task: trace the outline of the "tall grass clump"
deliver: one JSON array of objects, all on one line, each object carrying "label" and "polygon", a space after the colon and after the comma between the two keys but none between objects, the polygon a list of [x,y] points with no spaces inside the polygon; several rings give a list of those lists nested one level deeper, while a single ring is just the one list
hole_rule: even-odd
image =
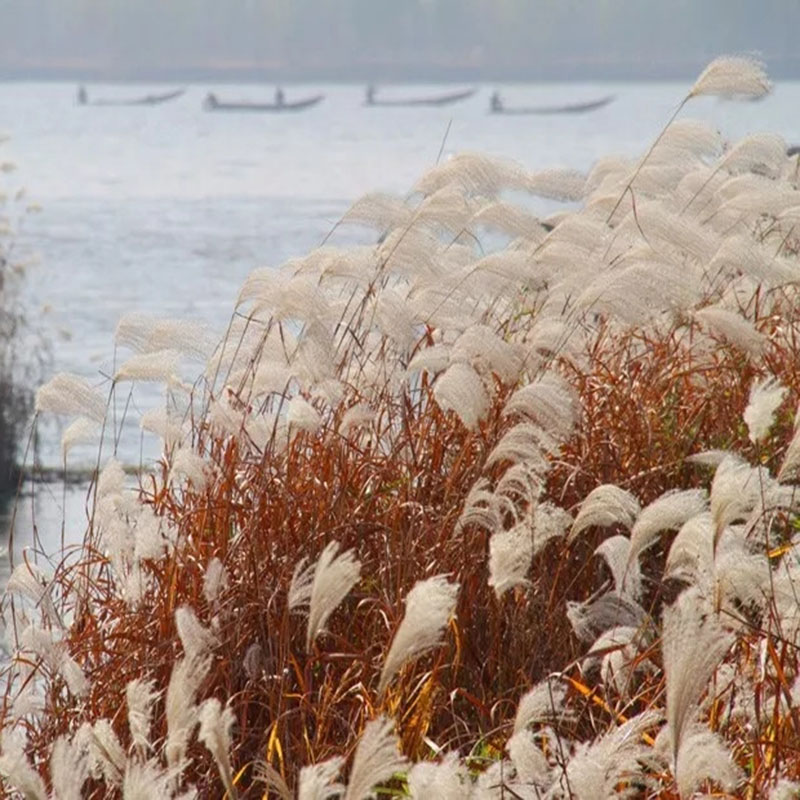
[{"label": "tall grass clump", "polygon": [[[373,247],[321,248],[278,269],[256,270],[244,282],[226,337],[214,348],[189,323],[125,318],[117,330],[117,346],[131,352],[104,393],[66,375],[39,391],[38,409],[96,422],[113,437],[113,402],[127,380],[162,380],[167,402],[141,422],[165,442],[161,462],[132,487],[116,460],[105,458],[88,500],[89,521],[82,550],[48,570],[29,559],[15,566],[3,606],[14,659],[6,666],[1,767],[8,789],[33,797],[57,796],[359,798],[387,792],[413,798],[792,796],[800,783],[799,568],[795,483],[800,472],[800,367],[798,164],[773,137],[754,136],[732,145],[702,123],[672,120],[639,162],[605,158],[586,175],[560,169],[537,172],[477,154],[459,155],[425,174],[406,199],[372,194],[353,205],[340,224],[372,227],[380,240]],[[681,105],[702,94],[760,96],[768,85],[760,64],[724,58],[708,67]],[[509,203],[507,189],[581,203],[544,221]],[[194,383],[186,383],[186,359],[202,363]]]}]

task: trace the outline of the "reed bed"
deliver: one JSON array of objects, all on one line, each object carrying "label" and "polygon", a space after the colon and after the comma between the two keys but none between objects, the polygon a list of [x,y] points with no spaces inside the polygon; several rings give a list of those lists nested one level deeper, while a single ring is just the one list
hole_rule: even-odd
[{"label": "reed bed", "polygon": [[[84,545],[48,572],[30,556],[15,566],[3,608],[13,657],[5,668],[0,766],[7,790],[28,797],[330,797],[407,796],[421,798],[795,797],[800,786],[799,545],[794,487],[800,469],[798,259],[800,207],[798,164],[778,137],[761,134],[730,145],[710,127],[676,115],[640,160],[604,159],[587,176],[563,169],[538,172],[476,154],[460,155],[428,171],[405,199],[372,194],[355,203],[340,223],[376,229],[376,246],[320,249],[276,269],[256,270],[244,284],[226,336],[218,345],[194,324],[127,316],[117,329],[115,346],[130,353],[103,392],[72,376],[60,375],[38,393],[37,411],[76,417],[65,435],[65,450],[90,435],[102,438]],[[164,440],[163,460],[132,487],[113,456],[113,409],[128,381],[159,380],[165,386],[165,406],[145,414],[141,426]],[[770,89],[760,63],[724,57],[710,64],[678,107],[704,94],[758,98]],[[542,221],[511,200],[527,193],[574,204]],[[185,363],[201,364],[187,384]]]}]

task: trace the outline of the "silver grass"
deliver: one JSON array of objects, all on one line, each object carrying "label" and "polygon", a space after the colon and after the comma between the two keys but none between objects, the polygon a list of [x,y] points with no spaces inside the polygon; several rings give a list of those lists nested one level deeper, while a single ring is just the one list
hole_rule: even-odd
[{"label": "silver grass", "polygon": [[740,542],[738,547],[727,547],[724,552],[718,552],[714,564],[715,592],[715,603],[721,608],[732,610],[735,615],[743,610],[763,609],[772,594],[771,580],[772,576],[768,560],[764,555],[748,553]]},{"label": "silver grass", "polygon": [[729,456],[720,463],[715,472],[711,487],[710,500],[710,507],[714,529],[714,542],[715,546],[724,528],[733,522],[746,518],[758,503],[769,477],[764,471],[753,467],[734,456]]},{"label": "silver grass", "polygon": [[389,779],[397,772],[406,769],[408,761],[398,752],[398,740],[394,734],[392,721],[382,716],[367,723],[360,738],[355,753],[344,800],[362,800],[373,796],[373,787]]},{"label": "silver grass", "polygon": [[590,642],[595,640],[606,631],[619,626],[642,628],[648,624],[648,616],[642,607],[632,599],[614,593],[608,592],[596,599],[584,602],[566,601],[566,614],[576,636],[582,641]]},{"label": "silver grass", "polygon": [[185,755],[189,740],[198,722],[198,711],[195,701],[197,693],[211,666],[211,659],[207,654],[184,658],[177,661],[172,670],[166,693],[165,712],[167,723],[167,736],[164,745],[164,753],[167,765],[177,778],[185,767]]},{"label": "silver grass", "polygon": [[760,356],[764,348],[766,341],[764,335],[757,331],[751,323],[736,312],[717,306],[710,306],[693,312],[695,319],[734,346],[754,357]]},{"label": "silver grass", "polygon": [[720,737],[708,729],[698,727],[688,733],[678,753],[675,771],[676,780],[681,798],[691,797],[704,781],[711,780],[726,792],[732,793],[745,776],[732,760],[730,752]]},{"label": "silver grass", "polygon": [[320,413],[304,398],[300,396],[295,396],[290,402],[288,406],[287,420],[290,427],[296,430],[301,430],[310,433],[316,432],[322,424],[322,419]]},{"label": "silver grass", "polygon": [[126,684],[126,699],[128,724],[132,745],[137,748],[140,754],[144,754],[150,750],[150,729],[154,704],[160,694],[156,689],[154,682],[137,678],[130,681]]},{"label": "silver grass", "polygon": [[633,527],[635,521],[641,510],[639,502],[631,493],[613,484],[603,484],[592,490],[583,501],[570,531],[568,539],[572,541],[576,536],[589,527],[607,527],[613,525],[621,525],[629,529]]},{"label": "silver grass", "polygon": [[59,800],[81,800],[83,786],[89,776],[88,755],[80,745],[74,741],[70,741],[67,737],[62,736],[57,738],[51,750],[50,763],[50,774],[53,791],[53,796]]},{"label": "silver grass", "polygon": [[382,332],[398,346],[405,353],[413,344],[417,337],[415,328],[417,320],[407,301],[407,297],[395,288],[384,288],[379,294],[375,309],[375,319]]},{"label": "silver grass", "polygon": [[635,627],[619,625],[607,630],[596,639],[584,656],[584,664],[588,667],[600,660],[600,672],[603,685],[607,687],[614,686],[619,693],[626,695],[637,666],[641,668],[641,664],[636,665],[635,660],[639,652],[642,639],[642,631]]},{"label": "silver grass", "polygon": [[750,390],[749,401],[743,415],[744,420],[748,427],[750,440],[755,444],[764,439],[768,433],[774,421],[775,413],[785,397],[787,389],[780,384],[776,378],[772,377],[762,381],[754,382]]},{"label": "silver grass", "polygon": [[683,577],[694,583],[700,575],[709,573],[711,569],[713,560],[713,543],[714,531],[712,519],[710,512],[705,512],[688,519],[679,530],[670,547],[664,569],[664,576]]},{"label": "silver grass", "polygon": [[409,795],[414,800],[462,800],[468,792],[470,779],[463,769],[456,753],[449,753],[439,762],[416,762],[409,771],[407,779]]},{"label": "silver grass", "polygon": [[762,63],[754,58],[742,56],[723,56],[712,61],[699,76],[689,92],[688,97],[711,95],[730,97],[760,98],[771,92],[771,85]]},{"label": "silver grass", "polygon": [[[541,256],[547,256],[555,245],[560,244],[577,248],[585,254],[591,253],[604,246],[610,232],[609,228],[605,223],[585,214],[579,212],[567,216],[548,233],[538,251]],[[575,250],[571,251],[577,254]]]},{"label": "silver grass", "polygon": [[156,761],[152,760],[142,763],[135,760],[128,760],[122,784],[122,800],[171,800],[174,795],[172,788],[172,779],[169,772],[164,771]]},{"label": "silver grass", "polygon": [[510,236],[523,238],[535,244],[540,243],[544,237],[545,230],[538,218],[516,206],[500,201],[496,201],[482,206],[474,215],[470,224],[483,226],[496,229]]},{"label": "silver grass", "polygon": [[447,185],[459,186],[465,193],[490,197],[507,188],[522,188],[525,184],[525,175],[521,167],[516,164],[481,154],[471,153],[462,153],[452,157],[443,163],[434,167],[424,174],[415,187],[415,191],[426,195],[430,195]]},{"label": "silver grass", "polygon": [[[795,264],[778,257],[748,236],[741,234],[734,234],[724,238],[717,252],[709,263],[708,270],[711,276],[724,273],[734,275],[741,273],[751,276],[760,283],[775,285],[792,282],[797,276]],[[752,292],[748,292],[748,296],[752,296]]]},{"label": "silver grass", "polygon": [[169,349],[177,350],[183,354],[202,361],[208,358],[213,348],[213,340],[205,326],[197,322],[186,320],[160,319],[137,313],[131,313],[122,316],[117,325],[114,339],[117,346],[126,346],[140,353]]},{"label": "silver grass", "polygon": [[370,193],[355,201],[342,218],[342,222],[362,224],[382,231],[388,229],[406,226],[411,220],[413,212],[402,198],[384,193]]},{"label": "silver grass", "polygon": [[507,461],[513,464],[523,463],[540,475],[546,474],[551,466],[547,456],[554,454],[557,448],[555,441],[540,426],[525,422],[516,425],[509,429],[501,438],[487,457],[486,463],[487,467]]},{"label": "silver grass", "polygon": [[19,594],[33,602],[35,606],[39,607],[44,617],[54,624],[59,624],[59,617],[50,594],[51,579],[39,567],[32,562],[25,560],[14,568],[5,586],[5,594]]},{"label": "silver grass", "polygon": [[480,373],[488,374],[495,373],[505,382],[509,383],[517,379],[522,368],[523,360],[518,347],[500,338],[486,325],[475,325],[470,327],[454,341],[449,357],[454,361],[467,361]]},{"label": "silver grass", "polygon": [[315,385],[335,376],[333,366],[336,362],[336,355],[333,349],[331,332],[326,325],[319,322],[311,322],[306,325],[304,329],[292,358],[292,366],[296,371],[299,379],[306,381],[308,385]]},{"label": "silver grass", "polygon": [[436,647],[441,643],[445,629],[455,610],[460,584],[449,582],[443,574],[417,582],[408,594],[405,602],[406,608],[404,617],[395,634],[385,660],[378,686],[378,693],[382,694],[398,671],[409,661]]},{"label": "silver grass", "polygon": [[690,119],[679,119],[670,124],[664,134],[659,144],[659,150],[666,149],[684,150],[699,156],[711,156],[718,155],[722,147],[722,139],[719,132],[709,126],[706,122]]},{"label": "silver grass", "polygon": [[119,368],[113,377],[116,382],[127,381],[166,382],[171,380],[177,371],[181,355],[177,350],[166,349],[149,353],[136,354],[125,361]]},{"label": "silver grass", "polygon": [[347,435],[353,428],[369,426],[375,420],[376,414],[374,410],[367,404],[359,403],[347,409],[343,415],[340,423],[339,430],[343,435]]},{"label": "silver grass", "polygon": [[579,404],[571,387],[563,378],[553,373],[548,373],[513,393],[503,410],[505,415],[521,414],[530,418],[549,434],[559,440],[567,439],[577,421]]},{"label": "silver grass", "polygon": [[640,567],[638,560],[630,560],[630,553],[631,543],[629,538],[620,534],[605,539],[595,550],[594,554],[603,558],[611,571],[616,593],[634,600],[638,600],[642,590],[642,579]]},{"label": "silver grass", "polygon": [[334,780],[340,772],[344,763],[344,759],[340,757],[335,757],[317,764],[303,767],[300,771],[298,781],[298,800],[324,800],[341,795],[345,790],[345,785]]},{"label": "silver grass", "polygon": [[443,371],[448,366],[450,355],[450,346],[443,344],[434,344],[434,345],[420,349],[410,362],[407,370],[409,375],[414,373],[423,371],[433,374]]},{"label": "silver grass", "polygon": [[642,230],[649,243],[671,251],[682,251],[702,261],[710,261],[720,248],[720,237],[712,230],[665,208],[660,201],[638,204],[636,216],[626,221],[625,226],[630,226],[631,233]]},{"label": "silver grass", "polygon": [[[542,477],[539,471],[526,461],[510,466],[497,482],[494,495],[507,497],[524,505],[531,505],[538,502],[543,491]],[[560,509],[552,514],[552,521],[546,518],[542,521],[541,536],[539,532],[540,521],[538,517],[535,521],[534,538],[534,548],[538,549],[538,542],[546,536],[546,531],[550,526],[559,528],[559,535],[563,535],[572,519],[562,516],[566,513]]]},{"label": "silver grass", "polygon": [[572,520],[571,516],[563,509],[548,502],[543,502],[536,505],[533,517],[533,542],[534,554],[538,553],[550,540],[563,538]]},{"label": "silver grass", "polygon": [[353,549],[339,554],[339,544],[333,540],[326,547],[313,565],[308,565],[304,559],[296,565],[288,592],[288,606],[290,610],[296,610],[308,605],[309,613],[306,640],[306,649],[310,650],[311,645],[318,635],[323,632],[330,616],[359,579],[361,564],[356,558]]},{"label": "silver grass", "polygon": [[116,787],[121,785],[127,764],[127,756],[108,719],[99,719],[91,726],[89,740],[89,759],[93,776],[101,776],[109,784]]},{"label": "silver grass", "polygon": [[98,476],[97,493],[100,498],[121,495],[125,488],[125,473],[121,463],[114,458],[110,458],[106,463]]},{"label": "silver grass", "polygon": [[796,800],[797,797],[800,797],[800,782],[792,781],[786,778],[780,778],[770,792],[769,796],[769,800]]},{"label": "silver grass", "polygon": [[656,542],[659,533],[665,530],[679,529],[688,519],[704,512],[708,507],[708,499],[705,490],[699,489],[669,491],[662,495],[642,510],[638,516],[631,531],[631,546],[629,558],[630,563]]},{"label": "silver grass", "polygon": [[631,260],[619,268],[601,274],[576,298],[576,306],[591,312],[608,315],[624,323],[635,325],[647,325],[660,314],[670,312],[680,313],[694,306],[700,298],[701,286],[686,268],[680,281],[674,279],[674,270],[663,258],[652,258],[645,260]]},{"label": "silver grass", "polygon": [[471,366],[462,362],[457,362],[450,365],[447,369],[437,380],[434,386],[434,398],[443,411],[453,410],[468,429],[475,429],[480,421],[486,416],[489,408],[489,398],[485,388],[479,376]]},{"label": "silver grass", "polygon": [[507,591],[516,586],[530,584],[526,577],[530,568],[533,554],[532,520],[526,519],[509,530],[495,532],[489,540],[489,585],[493,588],[498,599]]},{"label": "silver grass", "polygon": [[718,167],[731,173],[746,172],[754,172],[773,178],[779,177],[786,162],[786,143],[783,138],[775,134],[759,132],[740,139],[721,160]]},{"label": "silver grass", "polygon": [[234,712],[228,704],[223,710],[219,700],[215,698],[210,698],[203,703],[199,710],[198,718],[200,725],[198,736],[199,741],[206,746],[214,759],[227,794],[233,800],[239,796],[233,782],[233,772],[230,759],[231,741],[231,730],[235,721]]},{"label": "silver grass", "polygon": [[692,724],[701,699],[716,668],[731,645],[732,637],[723,630],[717,618],[697,590],[691,587],[682,593],[672,607],[665,609],[662,638],[662,653],[666,684],[666,715],[670,733],[672,764],[676,765],[684,737]]},{"label": "silver grass", "polygon": [[227,573],[223,564],[219,558],[215,557],[211,559],[206,567],[203,582],[203,593],[207,603],[211,606],[216,605],[220,592],[228,585],[228,578]]},{"label": "silver grass", "polygon": [[597,193],[606,194],[602,188],[603,184],[609,182],[616,186],[630,175],[635,167],[635,163],[629,158],[617,155],[600,157],[592,166],[586,179],[585,194],[588,201]]},{"label": "silver grass", "polygon": [[551,772],[552,768],[542,750],[536,743],[531,732],[525,728],[514,734],[505,745],[515,769],[517,778],[524,786],[548,787],[552,779]]},{"label": "silver grass", "polygon": [[562,684],[553,679],[547,678],[538,683],[522,696],[518,704],[512,733],[516,734],[532,725],[553,722],[570,715],[565,709],[566,688]]},{"label": "silver grass", "polygon": [[143,559],[151,559],[157,561],[164,555],[165,550],[170,546],[170,542],[163,531],[169,531],[169,525],[161,518],[156,515],[149,506],[141,506],[136,519],[134,534],[134,561],[138,563]]},{"label": "silver grass", "polygon": [[261,358],[257,364],[253,378],[252,391],[255,396],[273,393],[283,394],[291,384],[296,372],[284,361],[276,361],[271,359]]},{"label": "silver grass", "polygon": [[457,532],[468,526],[480,527],[491,533],[501,529],[500,501],[490,489],[488,480],[481,478],[470,488],[464,503],[464,507],[457,524]]},{"label": "silver grass", "polygon": [[649,748],[644,744],[642,735],[660,720],[659,712],[642,712],[618,727],[611,729],[594,742],[579,745],[567,764],[564,781],[570,796],[576,800],[604,800],[615,795],[619,782],[644,777],[645,771],[640,759],[646,756]]},{"label": "silver grass", "polygon": [[144,413],[141,417],[139,423],[142,430],[151,432],[164,440],[165,447],[169,448],[180,441],[183,434],[182,428],[183,420],[172,413],[166,408],[157,408]]},{"label": "silver grass", "polygon": [[377,258],[385,273],[407,280],[434,280],[442,275],[438,257],[441,246],[439,239],[430,231],[421,226],[410,228],[398,229],[390,232],[378,247]]},{"label": "silver grass", "polygon": [[64,430],[61,439],[61,447],[62,459],[66,461],[68,454],[73,447],[84,444],[88,444],[96,442],[99,438],[100,428],[97,421],[84,417],[79,417]]},{"label": "silver grass", "polygon": [[456,235],[465,229],[474,213],[475,205],[457,186],[449,185],[440,189],[424,199],[415,211],[413,223],[426,225],[435,230],[441,230]]},{"label": "silver grass", "polygon": [[[262,783],[266,786],[267,792],[274,792],[282,800],[291,800],[291,793],[285,781],[281,775],[272,765],[265,761],[261,760],[256,760],[253,769],[253,779],[258,782]],[[303,790],[299,789],[298,796],[298,800],[305,800],[300,793]],[[302,771],[301,769],[300,785],[302,786]]]},{"label": "silver grass", "polygon": [[188,606],[180,606],[175,613],[175,622],[179,637],[188,660],[199,659],[209,654],[212,649],[218,645],[218,639],[214,633],[200,623],[193,609]]},{"label": "silver grass", "polygon": [[21,746],[15,746],[9,747],[8,737],[3,735],[3,750],[0,756],[0,774],[10,786],[14,787],[25,800],[47,800],[48,794],[42,779],[31,765]]},{"label": "silver grass", "polygon": [[178,447],[173,456],[169,475],[170,479],[183,478],[191,482],[194,491],[202,491],[207,484],[209,467],[208,462],[189,445]]},{"label": "silver grass", "polygon": [[545,198],[562,201],[577,201],[582,200],[586,184],[586,176],[576,170],[555,168],[542,170],[529,174],[524,181],[524,188],[530,193]]},{"label": "silver grass", "polygon": [[106,399],[83,378],[67,373],[59,373],[37,390],[35,404],[35,411],[40,412],[47,412],[62,415],[76,416],[80,415],[99,422],[104,420],[106,409]]}]

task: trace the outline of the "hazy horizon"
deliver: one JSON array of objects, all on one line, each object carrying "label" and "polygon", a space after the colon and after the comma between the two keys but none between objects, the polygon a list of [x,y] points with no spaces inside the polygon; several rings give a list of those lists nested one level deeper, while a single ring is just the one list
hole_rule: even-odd
[{"label": "hazy horizon", "polygon": [[800,59],[794,38],[800,19],[798,0],[775,0],[765,7],[745,0],[674,0],[668,3],[651,0],[566,0],[559,2],[527,0],[226,0],[172,0],[168,3],[149,0],[0,0],[0,25],[5,35],[0,60],[0,79],[33,78],[92,80],[305,80],[370,81],[689,79],[710,59],[722,53],[755,52],[766,61],[774,78],[800,77]]}]

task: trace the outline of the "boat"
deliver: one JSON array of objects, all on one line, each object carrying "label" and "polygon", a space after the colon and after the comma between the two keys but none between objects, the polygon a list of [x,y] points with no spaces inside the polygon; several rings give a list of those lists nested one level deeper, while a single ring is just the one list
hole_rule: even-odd
[{"label": "boat", "polygon": [[503,102],[496,91],[491,97],[490,113],[512,115],[523,115],[527,114],[534,115],[563,114],[585,113],[597,110],[609,104],[615,99],[614,94],[588,101],[576,103],[554,105],[508,107]]},{"label": "boat", "polygon": [[239,111],[262,112],[280,112],[299,111],[313,107],[322,101],[326,95],[320,94],[294,101],[285,101],[281,94],[275,102],[269,103],[257,103],[241,101],[237,102],[219,101],[213,93],[209,93],[205,98],[203,106],[206,111]]},{"label": "boat", "polygon": [[84,87],[80,87],[78,91],[78,102],[80,105],[103,106],[143,106],[158,105],[176,99],[185,93],[186,89],[182,88],[159,94],[151,94],[140,98],[124,99],[105,99],[89,100],[88,95]]},{"label": "boat", "polygon": [[376,93],[375,87],[368,85],[364,105],[369,106],[396,107],[409,107],[426,106],[433,107],[449,105],[469,98],[474,95],[477,89],[473,88],[433,96],[414,98],[379,99],[375,97]]}]

